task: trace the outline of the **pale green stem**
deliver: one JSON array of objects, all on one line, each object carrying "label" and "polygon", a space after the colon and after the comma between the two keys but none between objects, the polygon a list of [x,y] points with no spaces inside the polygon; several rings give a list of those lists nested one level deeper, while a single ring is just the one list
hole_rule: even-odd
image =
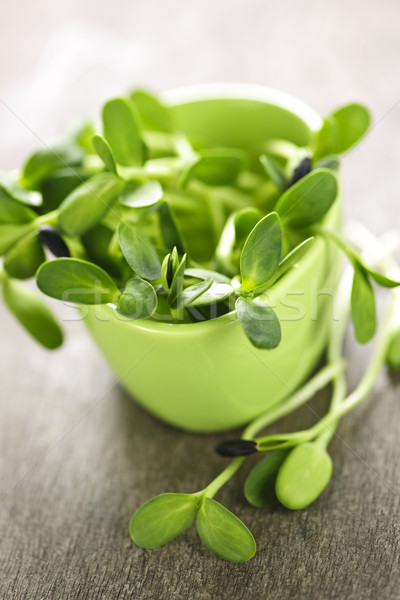
[{"label": "pale green stem", "polygon": [[[333,436],[335,429],[335,425],[339,419],[356,407],[369,393],[373,387],[375,381],[384,362],[393,329],[393,323],[396,312],[396,306],[399,301],[396,292],[393,292],[389,307],[386,311],[384,320],[373,355],[366,370],[365,374],[356,388],[346,399],[330,409],[326,416],[314,426],[307,430],[299,431],[294,434],[283,435],[278,438],[283,440],[288,439],[287,443],[276,444],[276,447],[281,446],[287,447],[312,440],[324,433],[329,431]],[[275,438],[267,437],[256,440],[260,448],[264,445],[266,449],[272,449]],[[272,445],[268,440],[272,439]]]},{"label": "pale green stem", "polygon": [[336,232],[322,226],[317,225],[312,228],[312,233],[318,234],[328,239],[337,245],[349,259],[353,265],[358,262],[362,263],[362,259],[355,249],[349,246]]},{"label": "pale green stem", "polygon": [[57,209],[53,211],[44,215],[38,216],[32,223],[33,225],[34,223],[36,227],[39,227],[46,224],[49,225],[54,225],[57,223],[58,215],[58,211]]},{"label": "pale green stem", "polygon": [[[331,339],[328,348],[327,359],[329,363],[336,361],[342,356],[343,350],[343,346],[350,309],[350,293],[352,276],[351,269],[347,269],[343,276],[339,287],[337,296],[338,300],[338,320],[332,322]],[[344,371],[342,369],[335,377],[332,382],[333,388],[330,406],[330,410],[334,410],[345,400],[347,391],[347,384]],[[324,448],[328,446],[335,433],[339,420],[332,424],[331,429],[322,433],[316,441],[317,444]]]},{"label": "pale green stem", "polygon": [[[298,408],[313,397],[317,392],[328,384],[344,367],[344,361],[340,360],[332,364],[326,366],[320,371],[296,393],[286,400],[278,407],[269,410],[263,413],[247,426],[242,435],[242,439],[251,439],[259,431]],[[205,489],[200,492],[204,496],[212,498],[221,487],[236,473],[247,457],[238,457],[233,459],[230,463]]]}]

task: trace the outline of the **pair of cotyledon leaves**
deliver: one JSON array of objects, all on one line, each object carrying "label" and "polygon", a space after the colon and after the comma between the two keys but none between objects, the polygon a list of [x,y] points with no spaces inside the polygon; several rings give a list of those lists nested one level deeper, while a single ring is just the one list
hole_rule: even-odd
[{"label": "pair of cotyledon leaves", "polygon": [[257,348],[272,349],[279,344],[281,337],[280,323],[273,309],[265,302],[256,297],[282,275],[301,258],[311,242],[310,238],[298,246],[282,260],[282,226],[294,229],[304,229],[320,221],[328,211],[337,197],[337,178],[331,170],[320,169],[314,171],[289,188],[280,198],[275,208],[275,212],[266,216],[257,223],[248,236],[244,244],[240,259],[241,289],[245,293],[236,300],[236,309],[246,335]]},{"label": "pair of cotyledon leaves", "polygon": [[[145,503],[135,512],[130,521],[129,530],[133,541],[142,548],[154,548],[164,545],[185,531],[195,519],[198,533],[205,545],[219,557],[232,562],[243,562],[252,558],[256,550],[256,545],[252,534],[238,518],[216,501],[198,494],[186,494],[166,493],[158,496]],[[250,504],[257,507],[272,506],[279,501],[289,509],[296,510],[304,508],[317,499],[329,482],[332,472],[332,462],[325,449],[314,443],[303,443],[291,450],[285,449],[275,451],[269,454],[253,468],[246,480],[244,490],[245,495]]]},{"label": "pair of cotyledon leaves", "polygon": [[249,503],[256,507],[262,507],[273,506],[279,503],[292,510],[304,509],[317,499],[328,484],[332,474],[332,462],[326,450],[316,443],[309,442],[298,445],[293,449],[283,448],[272,451],[252,469],[245,482],[244,491],[245,496]]},{"label": "pair of cotyledon leaves", "polygon": [[153,548],[161,546],[172,540],[182,533],[196,520],[197,531],[204,544],[219,557],[232,562],[243,562],[252,558],[256,551],[256,546],[253,536],[241,520],[214,499],[193,494],[166,493],[158,496],[147,502],[139,508],[130,520],[129,529],[133,541],[142,548]]}]

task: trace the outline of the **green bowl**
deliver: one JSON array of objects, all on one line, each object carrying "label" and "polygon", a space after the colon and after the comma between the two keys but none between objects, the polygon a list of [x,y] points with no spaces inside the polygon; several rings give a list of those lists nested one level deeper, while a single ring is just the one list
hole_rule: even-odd
[{"label": "green bowl", "polygon": [[[244,335],[235,311],[204,323],[174,324],[150,320],[125,321],[108,305],[90,307],[85,322],[101,351],[115,372],[121,385],[147,410],[166,422],[183,429],[198,432],[212,432],[232,429],[245,424],[265,410],[284,401],[312,371],[326,346],[333,309],[332,298],[338,277],[339,259],[337,251],[326,241],[318,238],[300,263],[272,287],[268,296],[282,324],[282,342],[272,351],[255,349]],[[264,87],[228,84],[196,87],[170,92],[166,96],[179,127],[192,138],[227,146],[253,147],[269,138],[283,138],[301,145],[307,144],[311,132],[319,128],[321,121],[318,115],[299,101],[285,94]],[[338,198],[325,221],[331,228],[340,229],[341,203]]]}]

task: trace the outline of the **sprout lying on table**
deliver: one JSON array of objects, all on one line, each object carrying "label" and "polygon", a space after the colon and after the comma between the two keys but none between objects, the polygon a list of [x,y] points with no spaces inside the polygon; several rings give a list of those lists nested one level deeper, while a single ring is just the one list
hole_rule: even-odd
[{"label": "sprout lying on table", "polygon": [[[284,140],[265,140],[262,152],[231,148],[195,146],[174,124],[169,110],[155,97],[140,89],[128,97],[109,100],[103,107],[101,125],[89,123],[62,143],[36,151],[27,161],[20,172],[0,175],[0,255],[4,257],[0,272],[4,301],[13,314],[35,339],[49,349],[62,344],[61,326],[38,295],[19,281],[35,277],[39,290],[54,298],[82,304],[108,304],[127,319],[159,319],[177,324],[213,319],[234,309],[251,344],[270,351],[281,342],[280,321],[266,298],[267,290],[297,264],[318,235],[334,243],[346,254],[352,266],[352,289],[344,304],[350,307],[356,338],[361,344],[371,340],[377,327],[373,283],[392,289],[400,283],[364,260],[360,252],[321,222],[337,198],[339,158],[367,132],[370,119],[367,109],[357,104],[346,105],[327,117],[308,147],[299,147]],[[333,468],[326,449],[338,420],[366,396],[386,355],[392,368],[400,365],[399,334],[393,335],[393,324],[389,316],[368,373],[355,392],[346,398],[340,347],[344,329],[332,334],[328,364],[280,408],[262,415],[245,430],[242,440],[221,444],[219,453],[237,457],[207,488],[194,494],[163,494],[145,504],[133,516],[129,527],[134,542],[146,548],[162,545],[184,531],[195,518],[200,538],[216,554],[230,561],[248,560],[255,552],[255,542],[243,523],[212,498],[218,490],[232,476],[250,452],[272,451],[248,476],[244,493],[251,504],[262,507],[278,500],[291,509],[303,508],[315,499],[327,485]],[[267,425],[306,401],[331,380],[335,381],[332,405],[325,419],[307,431],[257,438],[256,434]],[[46,250],[56,258],[46,262]]]}]

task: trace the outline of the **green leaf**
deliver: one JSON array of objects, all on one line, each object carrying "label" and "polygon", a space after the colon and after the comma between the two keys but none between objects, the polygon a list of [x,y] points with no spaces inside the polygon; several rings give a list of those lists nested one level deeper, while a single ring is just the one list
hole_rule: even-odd
[{"label": "green leaf", "polygon": [[84,260],[72,258],[60,258],[55,260],[44,262],[39,269],[36,276],[37,285],[41,291],[51,297],[65,301],[86,304],[103,304],[111,302],[115,302],[116,298],[120,293],[114,282],[106,272],[98,266]]},{"label": "green leaf", "polygon": [[[89,260],[97,264],[105,270],[114,278],[119,279],[123,271],[127,272],[128,277],[130,273],[130,268],[125,261],[120,255],[116,256],[112,255],[110,251],[110,244],[114,238],[114,231],[110,228],[102,224],[98,225],[83,235],[81,239],[83,245],[86,251]],[[117,241],[119,253],[120,249]]]},{"label": "green leaf", "polygon": [[123,166],[141,166],[144,162],[145,151],[141,133],[141,128],[136,109],[132,102],[128,99],[120,98],[116,98],[105,103],[102,114],[103,122],[104,136],[108,142],[117,163]]},{"label": "green leaf", "polygon": [[0,224],[0,256],[4,255],[8,251],[22,238],[26,235],[32,231],[32,223],[20,224],[12,224]]},{"label": "green leaf", "polygon": [[96,132],[97,124],[90,120],[83,120],[74,132],[74,140],[78,147],[82,149],[86,153],[92,153],[93,149],[92,139]]},{"label": "green leaf", "polygon": [[109,173],[100,173],[95,175],[86,182],[83,183],[69,194],[59,207],[58,220],[58,224],[65,234],[72,236],[79,236],[95,226],[106,214],[124,187],[124,183],[113,174]]},{"label": "green leaf", "polygon": [[196,516],[196,527],[199,535],[204,544],[213,552],[218,556],[231,562],[243,562],[247,561],[253,557],[256,551],[256,545],[253,537],[251,533],[241,520],[214,499],[204,498]]},{"label": "green leaf", "polygon": [[40,297],[28,287],[18,282],[5,278],[3,282],[3,296],[5,303],[13,315],[35,340],[48,349],[54,349],[60,346],[63,340],[63,334],[59,324],[50,310]]},{"label": "green leaf", "polygon": [[39,207],[42,203],[42,197],[40,193],[32,191],[29,191],[22,187],[18,182],[14,180],[6,173],[0,173],[0,196],[5,195],[14,200],[23,204],[34,207]]},{"label": "green leaf", "polygon": [[278,472],[290,451],[289,449],[276,450],[270,453],[251,470],[245,482],[244,489],[244,494],[247,500],[252,506],[259,507],[273,506],[278,503],[275,490],[275,483]]},{"label": "green leaf", "polygon": [[322,125],[319,131],[315,133],[314,138],[311,143],[311,145],[313,152],[313,158],[315,162],[326,156],[332,155],[334,151],[336,135],[336,122],[332,115],[329,115],[324,118]]},{"label": "green leaf", "polygon": [[364,106],[357,103],[353,103],[341,107],[324,119],[323,124],[312,143],[315,159],[334,154],[340,154],[347,151],[363,137],[367,131],[370,125],[370,115],[368,109]]},{"label": "green leaf", "polygon": [[190,303],[191,306],[204,306],[221,302],[227,299],[235,291],[232,285],[215,281],[213,281],[210,287]]},{"label": "green leaf", "polygon": [[240,259],[240,269],[242,281],[242,288],[246,291],[250,291],[262,286],[274,275],[279,265],[282,249],[282,231],[278,215],[275,213],[271,213],[263,218],[253,229],[249,235],[244,245]]},{"label": "green leaf", "polygon": [[141,121],[145,129],[151,130],[162,131],[166,133],[171,133],[173,129],[172,119],[168,108],[162,104],[156,96],[145,90],[139,89],[133,91],[130,97],[137,109],[139,113]]},{"label": "green leaf", "polygon": [[127,281],[125,288],[118,301],[117,307],[117,311],[130,319],[145,319],[153,315],[157,307],[157,295],[152,285],[139,277],[133,277]]},{"label": "green leaf", "polygon": [[376,326],[376,308],[374,292],[368,277],[365,272],[356,265],[354,267],[354,275],[351,296],[351,313],[356,339],[360,344],[364,344],[370,341],[375,334]]},{"label": "green leaf", "polygon": [[161,264],[156,250],[151,241],[146,234],[137,227],[130,223],[122,222],[118,228],[118,238],[121,249],[128,263],[137,274],[144,278],[151,280],[155,280],[159,278],[161,273]]},{"label": "green leaf", "polygon": [[138,186],[130,186],[125,189],[119,200],[119,202],[125,206],[136,208],[141,208],[154,205],[163,198],[163,190],[161,184],[157,181],[150,181]]},{"label": "green leaf", "polygon": [[387,288],[394,288],[400,286],[400,282],[392,279],[386,276],[367,267],[362,263],[363,267],[376,283],[381,286]]},{"label": "green leaf", "polygon": [[284,462],[279,471],[276,481],[276,494],[279,501],[286,507],[292,510],[297,510],[307,507],[319,497],[330,481],[332,473],[332,462],[326,450],[315,443],[303,443],[294,448]]},{"label": "green leaf", "polygon": [[328,169],[319,169],[313,171],[288,189],[280,198],[275,208],[276,212],[280,215],[282,221],[287,227],[296,228],[304,228],[319,222],[325,215],[334,202],[337,197],[338,191],[337,177],[334,172]]},{"label": "green leaf", "polygon": [[190,165],[184,172],[179,183],[182,187],[186,187],[191,180],[195,179],[212,186],[231,185],[235,183],[243,164],[244,155],[240,152],[228,149],[212,149],[202,151],[202,155],[195,163]]},{"label": "green leaf", "polygon": [[172,250],[175,246],[181,255],[185,252],[185,247],[182,236],[179,230],[173,211],[168,202],[164,201],[159,204],[158,209],[160,224],[161,234],[165,245],[168,250]]},{"label": "green leaf", "polygon": [[52,173],[43,183],[41,188],[43,197],[43,204],[41,208],[41,212],[46,213],[58,208],[62,201],[76,188],[89,178],[88,174],[80,170],[73,171],[67,168]]},{"label": "green leaf", "polygon": [[226,284],[231,285],[231,279],[224,275],[218,272],[206,269],[194,268],[189,268],[184,271],[186,276],[201,279],[207,279],[211,277],[214,282],[222,283]]},{"label": "green leaf", "polygon": [[179,266],[179,258],[178,253],[176,247],[174,247],[171,253],[167,254],[164,258],[161,267],[161,274],[160,278],[161,280],[161,284],[165,290],[168,290],[170,287],[175,273]]},{"label": "green leaf", "polygon": [[315,239],[314,237],[310,237],[303,241],[290,252],[286,256],[279,264],[278,268],[273,278],[274,282],[284,275],[287,271],[298,264],[302,257],[306,254],[310,247],[313,243]]},{"label": "green leaf", "polygon": [[199,504],[199,499],[195,496],[190,494],[166,493],[155,497],[144,504],[135,512],[130,521],[129,530],[132,540],[139,546],[143,548],[153,548],[161,546],[167,543],[185,531],[191,524],[194,520]]},{"label": "green leaf", "polygon": [[179,302],[181,306],[193,305],[197,298],[200,296],[210,288],[213,282],[212,277],[204,280],[199,283],[192,285],[183,290],[183,291],[179,297]]},{"label": "green leaf", "polygon": [[393,332],[390,340],[386,356],[386,364],[390,370],[398,370],[400,367],[400,327]]},{"label": "green leaf", "polygon": [[20,279],[27,279],[34,276],[41,263],[45,261],[45,254],[39,238],[38,232],[34,232],[29,235],[22,238],[9,250],[4,259],[4,268],[10,276]]},{"label": "green leaf", "polygon": [[37,151],[29,157],[23,168],[21,182],[23,186],[31,190],[39,190],[45,179],[53,172],[66,167],[72,167],[80,165],[82,161],[82,153],[75,145],[65,145],[63,146],[55,146],[52,148],[43,148]]},{"label": "green leaf", "polygon": [[111,149],[108,143],[102,136],[98,135],[94,135],[92,139],[92,144],[95,151],[100,158],[103,162],[105,166],[108,171],[117,175],[117,169],[113,154]]},{"label": "green leaf", "polygon": [[271,157],[264,155],[260,155],[260,161],[265,171],[268,176],[275,184],[282,193],[286,189],[288,182],[283,170],[279,163]]},{"label": "green leaf", "polygon": [[368,109],[362,105],[357,103],[353,103],[344,106],[336,110],[332,115],[336,125],[335,137],[333,153],[339,154],[348,150],[362,138],[369,128],[371,119]]},{"label": "green leaf", "polygon": [[186,253],[182,259],[177,269],[174,274],[170,288],[168,296],[168,304],[174,307],[179,297],[183,291],[184,285],[184,276],[187,258]]},{"label": "green leaf", "polygon": [[334,172],[338,172],[340,168],[340,160],[339,156],[335,155],[329,155],[322,158],[315,163],[314,168],[317,169],[325,168],[333,170]]},{"label": "green leaf", "polygon": [[262,217],[261,212],[257,209],[252,207],[248,207],[231,214],[226,223],[221,236],[220,240],[216,249],[215,254],[218,264],[225,272],[229,272],[233,277],[237,272],[237,267],[235,263],[235,249],[238,253],[237,247],[249,234]]},{"label": "green leaf", "polygon": [[266,304],[258,299],[253,300],[241,296],[236,301],[236,310],[244,331],[246,335],[255,347],[263,349],[272,349],[279,345],[281,338],[281,330],[279,321],[273,309]]},{"label": "green leaf", "polygon": [[22,204],[10,196],[4,188],[0,186],[0,224],[20,224],[27,223],[33,220],[37,217],[36,213],[28,207]]}]

